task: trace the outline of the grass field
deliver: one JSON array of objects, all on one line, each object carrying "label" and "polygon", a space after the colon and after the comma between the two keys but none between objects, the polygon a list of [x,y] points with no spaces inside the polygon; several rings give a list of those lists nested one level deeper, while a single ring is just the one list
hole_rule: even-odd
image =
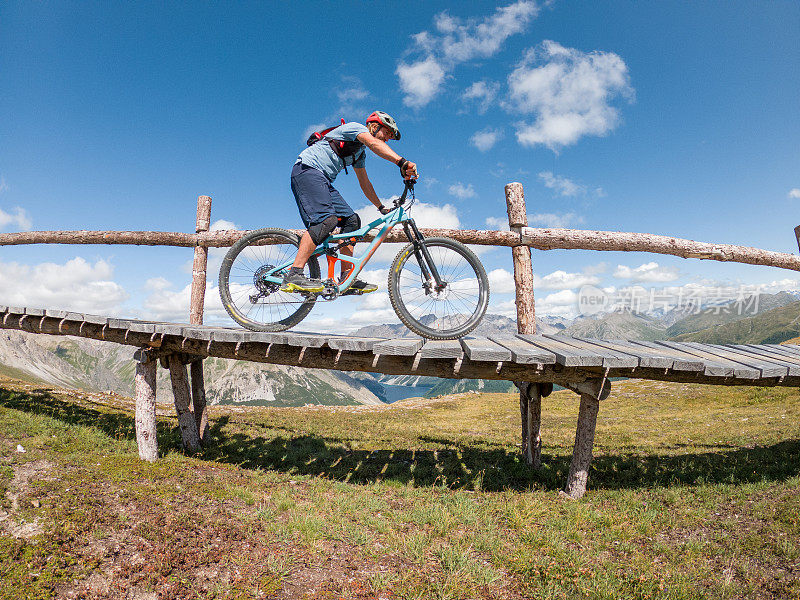
[{"label": "grass field", "polygon": [[565,501],[557,495],[566,478],[577,415],[577,396],[565,390],[543,400],[544,469],[534,473],[520,461],[518,397],[511,394],[465,394],[443,399],[404,401],[391,408],[211,409],[213,445],[198,457],[181,454],[175,418],[160,417],[159,440],[164,458],[153,465],[137,460],[130,401],[41,388],[0,377],[0,598],[226,598],[337,599],[610,598],[800,598],[800,393],[795,389],[736,388],[642,382],[616,382],[610,398],[601,403],[589,490],[582,501]]}]

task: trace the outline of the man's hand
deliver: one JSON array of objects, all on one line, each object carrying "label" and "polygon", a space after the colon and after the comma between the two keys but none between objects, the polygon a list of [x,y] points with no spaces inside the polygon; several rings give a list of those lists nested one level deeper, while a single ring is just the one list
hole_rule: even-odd
[{"label": "man's hand", "polygon": [[415,163],[408,161],[404,158],[400,157],[397,162],[398,166],[400,167],[403,178],[407,180],[412,179],[418,179],[417,167]]},{"label": "man's hand", "polygon": [[395,209],[382,205],[378,207],[377,208],[382,215],[386,215],[393,211]]}]

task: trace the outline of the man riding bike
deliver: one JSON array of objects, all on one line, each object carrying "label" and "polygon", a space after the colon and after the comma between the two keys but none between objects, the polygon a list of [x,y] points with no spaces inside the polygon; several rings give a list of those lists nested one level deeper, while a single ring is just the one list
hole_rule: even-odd
[{"label": "man riding bike", "polygon": [[[401,135],[394,119],[385,112],[375,111],[366,118],[366,126],[356,122],[345,123],[329,131],[316,142],[300,153],[291,173],[291,187],[302,219],[307,229],[302,237],[295,261],[283,280],[280,291],[320,293],[325,289],[321,280],[305,278],[303,270],[309,258],[317,246],[332,233],[337,226],[345,233],[361,228],[360,218],[345,201],[332,184],[341,170],[352,165],[364,194],[383,215],[390,211],[383,206],[372,185],[365,168],[366,155],[365,146],[381,157],[398,165],[404,178],[409,179],[418,177],[416,165],[395,153],[386,142],[392,139],[399,140]],[[369,293],[377,290],[377,286],[355,279],[344,295]],[[341,262],[341,281],[345,279],[352,268],[352,264]],[[338,249],[342,255],[353,256],[354,244]]]}]

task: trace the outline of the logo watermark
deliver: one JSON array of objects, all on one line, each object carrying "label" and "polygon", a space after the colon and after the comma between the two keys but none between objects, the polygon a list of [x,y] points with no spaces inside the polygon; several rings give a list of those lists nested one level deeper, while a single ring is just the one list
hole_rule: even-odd
[{"label": "logo watermark", "polygon": [[653,288],[635,287],[623,288],[609,292],[593,285],[586,285],[580,288],[578,295],[578,312],[582,315],[589,316],[604,312],[628,312],[638,314],[664,313],[674,311],[690,314],[697,314],[704,311],[714,314],[730,314],[745,315],[758,313],[760,294],[759,286],[750,285],[706,287]]}]

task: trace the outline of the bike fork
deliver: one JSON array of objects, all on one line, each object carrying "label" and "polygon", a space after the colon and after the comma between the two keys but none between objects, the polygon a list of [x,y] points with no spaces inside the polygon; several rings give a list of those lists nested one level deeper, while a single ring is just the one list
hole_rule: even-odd
[{"label": "bike fork", "polygon": [[403,222],[403,227],[406,235],[413,245],[414,249],[414,253],[420,266],[421,271],[426,283],[433,279],[436,285],[437,292],[443,289],[445,284],[442,280],[437,268],[424,241],[424,237],[417,227],[413,219]]}]

